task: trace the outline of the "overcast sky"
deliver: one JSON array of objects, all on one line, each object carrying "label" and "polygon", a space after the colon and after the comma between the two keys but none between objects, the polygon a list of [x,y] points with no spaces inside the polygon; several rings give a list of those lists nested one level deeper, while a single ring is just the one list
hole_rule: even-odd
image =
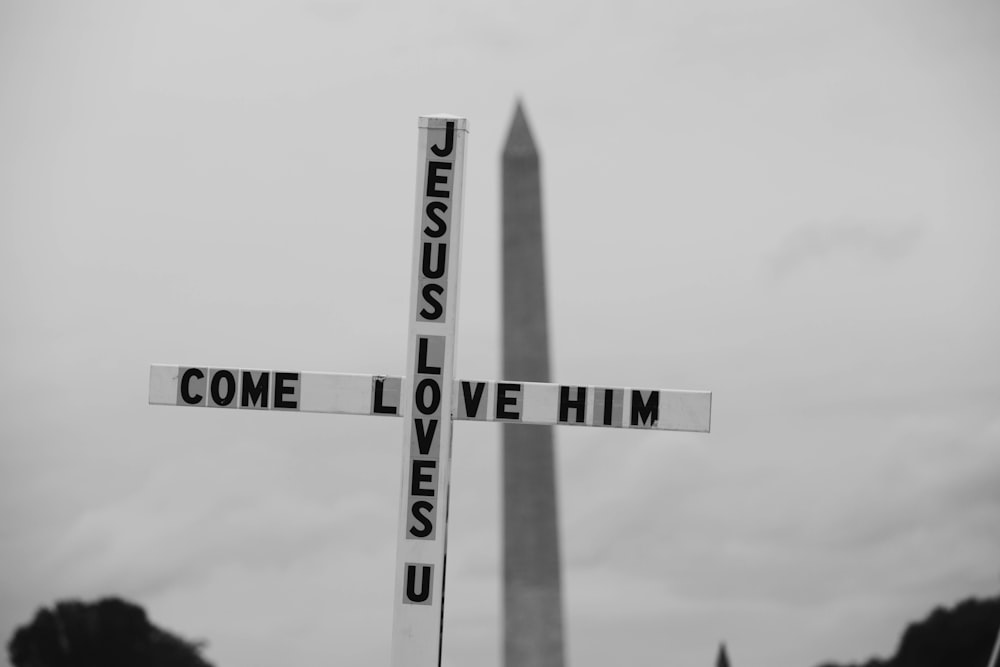
[{"label": "overcast sky", "polygon": [[[482,379],[499,377],[499,154],[516,98],[522,96],[542,157],[554,381],[714,391],[711,435],[562,428],[557,435],[568,658],[573,667],[712,664],[719,640],[727,640],[734,666],[798,667],[891,653],[903,625],[937,605],[1000,590],[1000,5],[993,0],[781,0],[387,3],[267,0],[75,1],[0,0],[0,639],[56,599],[119,594],[144,605],[156,623],[210,642],[206,656],[220,667],[388,664],[402,422],[391,418],[179,409],[146,405],[149,363],[404,374],[418,115],[445,111],[470,118],[457,374]],[[455,425],[444,656],[451,667],[500,664],[499,426],[464,422]]]}]

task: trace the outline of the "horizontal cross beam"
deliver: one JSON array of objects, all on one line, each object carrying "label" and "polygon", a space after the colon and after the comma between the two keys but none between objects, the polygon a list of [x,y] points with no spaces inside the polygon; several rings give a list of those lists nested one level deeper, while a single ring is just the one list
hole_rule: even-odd
[{"label": "horizontal cross beam", "polygon": [[[452,416],[459,420],[552,425],[571,425],[701,432],[710,432],[711,396],[710,391],[656,390],[527,382],[455,380],[452,396]],[[155,405],[190,406],[344,414],[400,416],[401,377],[395,376],[160,365],[151,365],[148,403]]]}]

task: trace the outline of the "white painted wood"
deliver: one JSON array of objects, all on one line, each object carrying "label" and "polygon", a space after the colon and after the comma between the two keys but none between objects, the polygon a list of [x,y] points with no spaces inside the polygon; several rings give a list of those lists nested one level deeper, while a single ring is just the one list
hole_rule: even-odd
[{"label": "white painted wood", "polygon": [[665,430],[688,431],[710,433],[711,425],[712,392],[706,391],[665,392],[660,391],[660,418],[661,424],[658,428]]},{"label": "white painted wood", "polygon": [[151,365],[149,383],[149,405],[177,405],[177,392],[178,366],[156,365]]},{"label": "white painted wood", "polygon": [[457,325],[466,138],[469,130],[466,119],[443,115],[421,117],[419,122],[418,161],[407,364],[409,375],[402,383],[403,451],[402,487],[400,500],[391,660],[392,667],[436,667],[440,665],[444,596],[444,586],[453,414],[455,344]]},{"label": "white painted wood", "polygon": [[365,415],[372,414],[372,398],[373,376],[357,374],[302,373],[302,390],[300,410],[304,412],[330,412]]},{"label": "white painted wood", "polygon": [[559,386],[545,383],[523,383],[523,399],[522,419],[523,423],[540,424],[552,424],[556,422],[558,411]]}]

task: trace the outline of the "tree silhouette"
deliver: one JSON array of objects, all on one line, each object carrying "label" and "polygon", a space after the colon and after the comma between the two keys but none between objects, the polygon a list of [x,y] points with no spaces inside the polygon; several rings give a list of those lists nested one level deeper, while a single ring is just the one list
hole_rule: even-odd
[{"label": "tree silhouette", "polygon": [[150,623],[142,607],[117,598],[105,598],[89,604],[77,601],[58,602],[53,609],[41,608],[29,624],[17,628],[8,644],[9,660],[15,667],[212,667],[200,655],[201,644],[184,640]]},{"label": "tree silhouette", "polygon": [[716,662],[716,667],[730,667],[730,663],[727,652],[725,643],[721,643],[719,649]]},{"label": "tree silhouette", "polygon": [[909,625],[904,632],[895,655],[886,660],[874,658],[858,665],[838,665],[834,663],[825,663],[820,667],[986,667],[1000,623],[1000,597],[982,600],[970,599],[962,602],[951,609],[937,608],[924,620]]}]

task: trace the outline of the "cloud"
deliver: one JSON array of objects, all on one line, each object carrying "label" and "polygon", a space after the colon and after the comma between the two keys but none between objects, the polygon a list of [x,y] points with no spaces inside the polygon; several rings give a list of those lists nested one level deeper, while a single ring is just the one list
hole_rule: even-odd
[{"label": "cloud", "polygon": [[767,260],[773,278],[782,278],[816,261],[839,256],[859,257],[868,261],[889,262],[903,258],[915,248],[923,233],[923,224],[916,222],[881,223],[858,221],[834,221],[798,227],[786,236],[778,248]]},{"label": "cloud", "polygon": [[339,23],[359,18],[365,8],[361,0],[309,0],[303,3],[302,8],[310,17],[333,23]]}]

